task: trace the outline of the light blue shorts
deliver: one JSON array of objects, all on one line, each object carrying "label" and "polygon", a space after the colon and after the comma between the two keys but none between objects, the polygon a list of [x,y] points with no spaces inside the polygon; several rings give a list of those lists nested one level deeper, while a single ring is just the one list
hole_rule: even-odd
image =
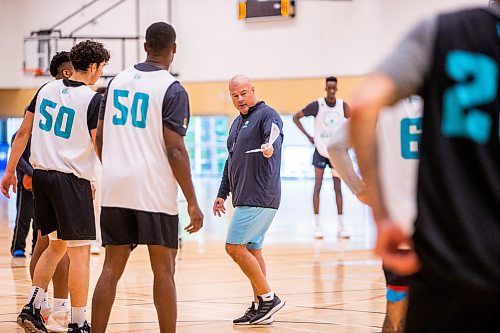
[{"label": "light blue shorts", "polygon": [[235,208],[234,213],[227,235],[226,243],[230,244],[247,245],[247,249],[261,249],[264,239],[266,233],[271,224],[278,209],[246,206],[239,206]]}]

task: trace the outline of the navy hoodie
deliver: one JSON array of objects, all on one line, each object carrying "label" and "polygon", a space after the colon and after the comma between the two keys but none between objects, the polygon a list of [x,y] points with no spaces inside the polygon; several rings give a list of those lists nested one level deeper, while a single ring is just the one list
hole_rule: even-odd
[{"label": "navy hoodie", "polygon": [[[228,137],[227,144],[229,155],[226,161],[223,175],[218,194],[224,200],[232,193],[233,206],[246,206],[270,208],[278,209],[281,197],[280,166],[281,168],[281,150],[283,138],[282,121],[278,113],[262,101],[249,109],[246,115],[240,114],[232,123]],[[281,130],[278,138],[273,144],[274,152],[271,158],[265,158],[262,153],[245,153],[246,151],[258,148],[264,143],[268,142],[273,122]]]}]

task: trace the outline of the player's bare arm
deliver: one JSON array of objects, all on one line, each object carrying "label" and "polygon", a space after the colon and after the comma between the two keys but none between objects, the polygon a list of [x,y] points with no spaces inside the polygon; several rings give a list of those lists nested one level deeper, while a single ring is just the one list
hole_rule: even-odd
[{"label": "player's bare arm", "polygon": [[204,216],[199,207],[191,178],[189,157],[185,147],[183,137],[179,134],[165,127],[163,129],[165,145],[166,144],[168,159],[174,175],[181,188],[188,203],[188,211],[191,222],[185,229],[188,233],[192,233],[196,232],[202,228]]}]

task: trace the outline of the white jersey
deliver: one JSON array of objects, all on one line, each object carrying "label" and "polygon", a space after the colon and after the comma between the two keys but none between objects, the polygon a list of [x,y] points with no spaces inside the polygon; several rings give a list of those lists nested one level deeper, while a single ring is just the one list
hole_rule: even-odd
[{"label": "white jersey", "polygon": [[156,213],[178,214],[177,195],[177,183],[168,161],[166,147],[164,142],[162,116],[163,102],[167,90],[176,80],[167,70],[149,71],[140,71],[132,66],[117,75],[109,85],[106,102],[103,129],[103,140],[102,163],[103,167],[102,188],[102,207],[120,207]]},{"label": "white jersey", "polygon": [[327,150],[327,143],[332,135],[332,131],[341,123],[345,120],[344,107],[344,103],[342,99],[336,99],[335,107],[329,107],[323,97],[317,100],[319,106],[317,115],[315,116],[314,131],[314,143],[319,154],[327,158],[329,157]]},{"label": "white jersey", "polygon": [[422,131],[422,115],[423,103],[420,97],[413,96],[408,99],[401,100],[392,107],[384,109],[379,115],[377,127],[377,132],[381,187],[385,205],[388,210],[389,218],[398,224],[407,235],[412,235],[417,208],[416,198],[417,178],[419,158],[419,143]]},{"label": "white jersey", "polygon": [[32,134],[31,152],[30,161],[35,169],[54,170],[66,173],[71,173],[80,178],[91,180],[94,175],[94,167],[97,159],[88,126],[88,111],[91,100],[96,96],[96,92],[84,84],[77,86],[64,84],[68,80],[57,80],[49,83],[40,89],[37,96]]}]

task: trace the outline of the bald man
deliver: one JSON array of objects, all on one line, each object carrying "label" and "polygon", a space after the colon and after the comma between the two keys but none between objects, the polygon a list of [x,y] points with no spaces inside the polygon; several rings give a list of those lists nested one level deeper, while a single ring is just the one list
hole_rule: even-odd
[{"label": "bald man", "polygon": [[226,212],[224,203],[230,193],[232,194],[232,203],[235,208],[233,217],[227,234],[226,251],[239,266],[252,285],[254,300],[242,317],[232,320],[235,325],[268,324],[274,322],[272,315],[283,307],[285,303],[271,289],[266,279],[266,266],[261,251],[265,235],[272,222],[280,203],[281,193],[280,177],[281,149],[283,137],[282,128],[282,121],[278,113],[262,101],[258,101],[250,79],[242,74],[230,79],[229,90],[233,103],[239,114],[232,123],[227,142],[228,156],[218,194],[213,206],[214,215],[220,216]]}]

